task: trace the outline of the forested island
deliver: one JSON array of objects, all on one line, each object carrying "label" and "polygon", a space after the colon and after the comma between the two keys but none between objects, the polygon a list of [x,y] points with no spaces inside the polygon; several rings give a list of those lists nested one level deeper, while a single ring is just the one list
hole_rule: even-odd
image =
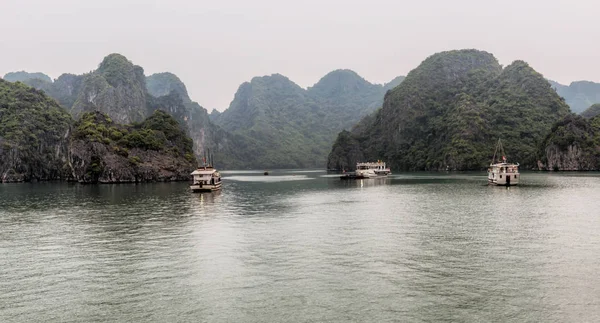
[{"label": "forested island", "polygon": [[42,92],[19,82],[14,84],[0,79],[0,181],[5,182],[56,180],[77,181],[83,183],[102,183],[187,180],[190,172],[196,167],[196,159],[193,153],[191,140],[173,117],[161,111],[156,111],[147,118],[138,123],[128,124],[118,124],[105,114],[97,111],[83,113],[77,121],[53,99]]},{"label": "forested island", "polygon": [[492,54],[475,50],[458,50],[433,54],[405,77],[400,76],[384,84],[372,84],[351,70],[335,70],[322,77],[314,86],[304,89],[283,75],[277,74],[255,78],[240,85],[228,109],[210,113],[190,98],[185,85],[176,75],[167,72],[145,76],[143,69],[119,54],[110,54],[103,59],[94,71],[81,75],[64,74],[53,80],[44,73],[10,72],[0,82],[0,181],[68,180],[91,183],[185,180],[200,158],[210,150],[219,169],[310,168],[352,169],[357,161],[384,160],[395,170],[482,170],[490,162],[494,142],[499,138],[503,139],[508,157],[526,168],[550,170],[597,170],[600,166],[599,112],[600,93],[593,82],[574,82],[568,87],[549,81],[523,61],[516,61],[503,68]]},{"label": "forested island", "polygon": [[[506,153],[513,162],[517,162],[529,169],[574,170],[596,170],[600,147],[600,142],[592,139],[583,141],[576,140],[580,128],[584,127],[586,136],[594,138],[594,119],[587,121],[572,114],[564,99],[559,96],[546,79],[523,61],[516,61],[503,69],[491,54],[475,50],[460,50],[435,54],[428,58],[418,67],[409,73],[401,84],[386,94],[382,108],[361,120],[351,131],[341,131],[328,158],[328,168],[341,169],[352,169],[356,161],[381,159],[386,160],[393,168],[401,170],[481,170],[491,161],[495,141],[501,138],[505,143]],[[586,152],[581,155],[573,152],[581,149]],[[574,119],[581,121],[572,125]]]}]

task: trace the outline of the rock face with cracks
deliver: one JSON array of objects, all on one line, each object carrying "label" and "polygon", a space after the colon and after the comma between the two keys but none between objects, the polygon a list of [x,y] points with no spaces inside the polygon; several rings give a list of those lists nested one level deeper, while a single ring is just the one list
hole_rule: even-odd
[{"label": "rock face with cracks", "polygon": [[68,155],[68,146],[72,120],[68,113],[44,93],[19,82],[13,83],[0,80],[0,182],[15,182],[39,180],[55,180],[64,178],[67,173],[66,163]]},{"label": "rock face with cracks", "polygon": [[544,140],[540,148],[539,154],[541,157],[537,165],[540,170],[557,170],[573,171],[600,170],[600,116],[588,118],[571,114],[554,124],[549,135]]},{"label": "rock face with cracks", "polygon": [[98,112],[84,114],[80,120],[75,124],[69,147],[69,167],[73,179],[83,183],[110,183],[189,180],[189,175],[196,166],[196,160],[193,154],[191,139],[187,136],[179,123],[165,112],[155,111],[153,115],[141,123],[123,126],[115,123],[105,114]]}]

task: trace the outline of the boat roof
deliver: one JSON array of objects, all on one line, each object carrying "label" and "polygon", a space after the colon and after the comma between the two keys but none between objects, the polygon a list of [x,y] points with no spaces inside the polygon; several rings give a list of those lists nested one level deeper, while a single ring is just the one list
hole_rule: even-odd
[{"label": "boat roof", "polygon": [[501,167],[517,167],[520,165],[517,163],[518,164],[510,163],[503,162],[501,163],[490,164],[490,166]]},{"label": "boat roof", "polygon": [[379,161],[375,162],[357,162],[357,166],[378,166],[385,165],[385,162]]},{"label": "boat roof", "polygon": [[201,167],[192,172],[191,175],[209,175],[216,172],[218,171],[212,167]]}]

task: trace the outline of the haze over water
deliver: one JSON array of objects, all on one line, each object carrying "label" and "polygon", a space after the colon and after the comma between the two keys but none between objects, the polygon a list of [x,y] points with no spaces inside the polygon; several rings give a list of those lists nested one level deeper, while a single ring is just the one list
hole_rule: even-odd
[{"label": "haze over water", "polygon": [[320,171],[273,171],[268,177],[259,172],[224,172],[224,191],[210,194],[191,194],[186,183],[88,185],[60,183],[0,184],[0,322],[335,322],[430,321],[487,322],[600,322],[600,200],[600,173],[523,173],[520,187],[486,187],[486,173],[401,173],[382,180],[344,181]]}]

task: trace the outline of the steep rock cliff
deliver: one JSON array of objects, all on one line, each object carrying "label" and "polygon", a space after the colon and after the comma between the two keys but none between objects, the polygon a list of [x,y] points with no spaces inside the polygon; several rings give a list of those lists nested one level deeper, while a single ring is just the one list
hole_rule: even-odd
[{"label": "steep rock cliff", "polygon": [[139,122],[149,115],[147,108],[147,99],[146,82],[143,69],[139,66],[133,64],[125,57],[119,54],[109,54],[94,72],[84,75],[79,93],[70,111],[77,119],[83,112],[96,111],[100,111],[105,113],[118,123],[124,123]]},{"label": "steep rock cliff", "polygon": [[196,166],[196,160],[192,151],[192,141],[187,137],[177,121],[163,111],[155,111],[152,116],[140,123],[131,125],[121,125],[113,122],[108,115],[98,112],[84,113],[79,121],[75,123],[69,146],[69,164],[73,179],[83,183],[108,183],[187,180],[191,172]]},{"label": "steep rock cliff", "polygon": [[586,119],[580,116],[571,114],[554,124],[549,134],[545,139],[540,146],[540,154],[541,158],[538,162],[538,168],[544,170],[600,170],[600,115],[590,119]]},{"label": "steep rock cliff", "polygon": [[[164,110],[185,126],[187,133],[193,141],[193,147],[195,155],[201,158],[210,154],[214,161],[216,167],[232,169],[248,167],[247,156],[260,151],[250,139],[243,136],[233,134],[216,125],[211,121],[207,111],[196,102],[192,101],[189,96],[185,85],[176,75],[167,72],[150,75],[146,80],[149,96],[148,101],[150,111]],[[261,165],[252,165],[257,168]]]},{"label": "steep rock cliff", "polygon": [[21,83],[12,83],[0,80],[0,182],[6,182],[61,179],[65,178],[64,165],[67,158],[68,138],[70,131],[71,117],[57,103],[42,92]]}]

